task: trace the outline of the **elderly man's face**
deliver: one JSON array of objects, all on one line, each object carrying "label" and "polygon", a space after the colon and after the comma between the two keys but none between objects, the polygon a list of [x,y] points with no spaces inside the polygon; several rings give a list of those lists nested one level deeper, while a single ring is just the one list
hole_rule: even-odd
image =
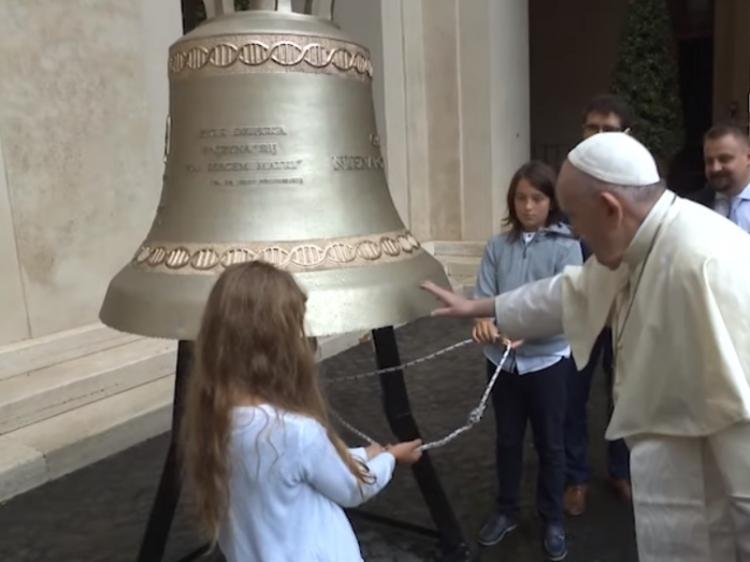
[{"label": "elderly man's face", "polygon": [[557,199],[562,209],[570,219],[572,228],[589,246],[600,263],[613,270],[619,267],[624,253],[629,243],[626,233],[623,228],[623,210],[621,202],[610,193],[603,192],[595,188],[593,179],[580,172],[566,161],[561,169],[556,188]]}]

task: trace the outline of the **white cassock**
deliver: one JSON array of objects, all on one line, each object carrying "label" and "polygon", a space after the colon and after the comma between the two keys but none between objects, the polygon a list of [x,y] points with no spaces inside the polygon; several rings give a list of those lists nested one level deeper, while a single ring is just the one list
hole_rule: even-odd
[{"label": "white cassock", "polygon": [[554,278],[530,284],[496,298],[496,313],[499,330],[512,339],[534,338],[564,332],[579,367],[586,364],[596,338],[606,323],[612,326],[615,352],[615,409],[606,434],[608,439],[626,438],[631,450],[631,472],[640,562],[750,562],[750,235],[710,210],[665,192],[639,229],[617,271],[608,270],[592,258],[582,267],[570,267]]}]

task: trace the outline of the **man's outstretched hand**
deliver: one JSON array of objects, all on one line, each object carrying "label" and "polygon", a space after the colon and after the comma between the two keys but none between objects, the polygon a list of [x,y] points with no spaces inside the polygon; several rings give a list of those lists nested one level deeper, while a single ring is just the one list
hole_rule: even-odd
[{"label": "man's outstretched hand", "polygon": [[[435,296],[444,306],[433,310],[431,316],[466,317],[481,318],[475,326],[472,336],[476,342],[490,344],[500,340],[502,345],[511,349],[516,349],[524,344],[524,339],[512,340],[499,333],[492,319],[495,315],[495,302],[494,298],[468,299],[452,291],[443,288],[430,281],[423,281],[420,287]],[[479,331],[478,326],[484,325],[485,329]]]},{"label": "man's outstretched hand", "polygon": [[434,295],[444,306],[433,310],[431,316],[472,317],[472,301],[449,290],[443,288],[430,281],[426,281],[421,284],[421,288]]},{"label": "man's outstretched hand", "polygon": [[468,299],[451,291],[438,286],[430,281],[426,281],[421,284],[422,288],[435,296],[444,306],[436,309],[432,311],[432,316],[471,317],[487,317],[494,316],[494,299],[486,299],[476,300]]}]

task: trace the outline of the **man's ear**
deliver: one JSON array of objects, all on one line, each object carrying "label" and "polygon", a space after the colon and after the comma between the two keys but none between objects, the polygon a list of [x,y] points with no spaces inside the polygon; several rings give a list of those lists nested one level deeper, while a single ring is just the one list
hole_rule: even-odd
[{"label": "man's ear", "polygon": [[622,202],[613,194],[611,192],[603,191],[599,195],[604,206],[605,213],[608,219],[613,219],[618,222],[622,220],[623,212]]}]

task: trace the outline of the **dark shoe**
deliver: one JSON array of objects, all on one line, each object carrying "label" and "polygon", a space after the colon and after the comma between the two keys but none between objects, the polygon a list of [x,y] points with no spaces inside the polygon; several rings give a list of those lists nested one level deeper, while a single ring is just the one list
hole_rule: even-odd
[{"label": "dark shoe", "polygon": [[567,548],[565,531],[561,524],[550,524],[545,527],[544,533],[543,546],[549,560],[555,562],[563,560],[567,555]]},{"label": "dark shoe", "polygon": [[613,491],[622,502],[626,504],[632,504],[632,490],[630,482],[626,479],[618,479],[610,477],[608,480],[609,485]]},{"label": "dark shoe", "polygon": [[487,519],[485,523],[479,531],[478,543],[483,546],[491,546],[496,544],[503,540],[507,534],[517,528],[517,521],[509,516],[501,513],[493,512]]},{"label": "dark shoe", "polygon": [[580,485],[573,485],[566,488],[564,496],[564,509],[567,514],[573,516],[578,516],[583,514],[586,510],[587,484],[582,484]]}]

